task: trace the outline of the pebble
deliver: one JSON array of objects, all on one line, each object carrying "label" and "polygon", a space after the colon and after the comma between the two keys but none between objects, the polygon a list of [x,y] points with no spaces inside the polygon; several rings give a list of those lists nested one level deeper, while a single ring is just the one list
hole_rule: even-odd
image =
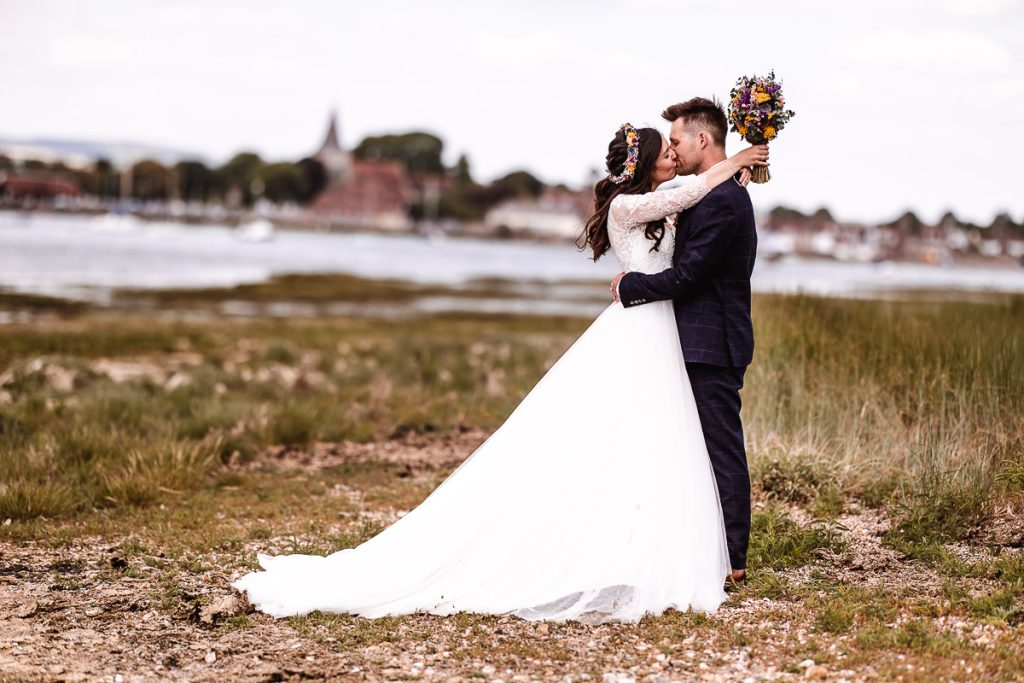
[{"label": "pebble", "polygon": [[20,618],[28,618],[34,616],[38,611],[39,606],[37,601],[28,601],[22,605],[16,610],[15,615]]},{"label": "pebble", "polygon": [[204,659],[207,664],[212,664],[216,662],[217,657],[216,652],[210,651],[205,655]]},{"label": "pebble", "polygon": [[604,674],[603,673],[602,683],[635,683],[635,678],[626,674],[609,672]]},{"label": "pebble", "polygon": [[804,675],[806,679],[816,680],[828,678],[828,671],[824,666],[813,664],[806,669]]}]

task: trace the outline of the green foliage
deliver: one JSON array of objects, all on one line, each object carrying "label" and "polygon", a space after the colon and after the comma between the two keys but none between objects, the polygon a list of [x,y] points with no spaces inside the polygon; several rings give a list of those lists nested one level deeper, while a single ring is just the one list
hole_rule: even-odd
[{"label": "green foliage", "polygon": [[1024,456],[1023,458],[1014,461],[1008,460],[1003,462],[1000,470],[996,476],[996,480],[1004,483],[1007,488],[1018,493],[1024,492]]},{"label": "green foliage", "polygon": [[151,160],[142,160],[134,164],[131,169],[132,185],[132,196],[140,199],[147,200],[167,199],[170,193],[170,180],[167,168],[157,161]]},{"label": "green foliage", "polygon": [[802,504],[810,502],[835,483],[835,476],[826,466],[819,462],[813,462],[811,458],[774,453],[755,460],[752,466],[752,480],[768,498],[781,501]]},{"label": "green foliage", "polygon": [[937,632],[928,619],[912,619],[894,627],[887,624],[873,622],[858,631],[855,637],[859,646],[869,649],[889,649],[926,652],[938,654],[948,654],[950,647],[953,643],[953,637]]},{"label": "green foliage", "polygon": [[262,184],[263,189],[261,195],[263,197],[277,203],[294,202],[300,198],[311,196],[309,179],[303,169],[298,165],[288,162],[279,162],[277,163],[263,164],[254,171],[253,179],[258,179]]},{"label": "green foliage", "polygon": [[444,144],[440,138],[432,134],[418,131],[403,134],[393,134],[378,136],[370,136],[362,140],[353,151],[353,157],[364,160],[388,160],[401,161],[411,174],[441,174],[446,171],[442,159]]},{"label": "green foliage", "polygon": [[275,407],[274,413],[270,419],[265,438],[267,442],[292,446],[299,446],[307,444],[316,438],[319,421],[317,412],[313,404],[290,400],[286,400]]},{"label": "green foliage", "polygon": [[223,175],[208,167],[204,162],[197,160],[183,160],[174,166],[174,173],[180,198],[189,201],[197,201],[206,202],[223,195],[225,188]]},{"label": "green foliage", "polygon": [[779,569],[805,565],[813,561],[819,551],[841,552],[845,546],[840,534],[841,526],[818,519],[806,526],[798,525],[777,508],[771,507],[765,511],[753,513],[750,546],[748,550],[748,564],[756,570],[763,568]]},{"label": "green foliage", "polygon": [[526,197],[538,197],[541,193],[544,187],[544,183],[526,170],[518,170],[510,173],[495,181],[494,185],[499,187],[508,192],[509,196]]},{"label": "green foliage", "polygon": [[987,490],[979,486],[951,485],[942,480],[927,479],[898,506],[900,513],[899,520],[883,539],[885,543],[912,558],[934,563],[942,559],[941,546],[946,543],[963,539],[982,523],[986,516]]}]

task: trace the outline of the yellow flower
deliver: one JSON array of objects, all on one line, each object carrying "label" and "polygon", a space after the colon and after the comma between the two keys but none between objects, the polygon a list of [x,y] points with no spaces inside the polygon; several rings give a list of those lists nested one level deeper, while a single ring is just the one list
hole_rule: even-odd
[{"label": "yellow flower", "polygon": [[764,129],[764,134],[766,139],[770,140],[774,138],[777,133],[776,128],[772,127],[773,126],[769,126]]},{"label": "yellow flower", "polygon": [[738,127],[738,131],[741,136],[746,135],[747,131],[747,127],[743,126]]},{"label": "yellow flower", "polygon": [[756,100],[758,104],[763,103],[770,100],[770,96],[766,93],[758,92],[756,95]]}]

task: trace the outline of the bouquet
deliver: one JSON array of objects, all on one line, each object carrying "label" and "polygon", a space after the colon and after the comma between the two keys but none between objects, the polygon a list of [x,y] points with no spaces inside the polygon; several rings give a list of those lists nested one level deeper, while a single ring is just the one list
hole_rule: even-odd
[{"label": "bouquet", "polygon": [[[771,71],[767,77],[747,76],[740,77],[731,92],[728,116],[731,126],[731,130],[738,133],[750,144],[766,144],[773,140],[795,114],[792,110],[784,110],[785,100],[783,96],[781,83],[776,81],[774,71]],[[766,183],[771,177],[767,166],[755,166],[752,170],[752,180],[756,183]]]}]

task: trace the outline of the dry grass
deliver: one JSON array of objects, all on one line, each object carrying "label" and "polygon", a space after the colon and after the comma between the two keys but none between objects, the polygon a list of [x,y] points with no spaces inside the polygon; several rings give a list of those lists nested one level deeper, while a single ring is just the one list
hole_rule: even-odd
[{"label": "dry grass", "polygon": [[[394,321],[334,318],[191,321],[162,316],[98,311],[0,326],[0,515],[3,556],[0,577],[30,571],[18,584],[57,591],[69,601],[45,621],[58,630],[85,619],[90,594],[138,580],[146,603],[169,633],[186,627],[195,640],[249,642],[237,634],[256,629],[275,642],[275,662],[289,661],[284,642],[296,638],[335,666],[394,668],[405,677],[417,657],[463,680],[521,675],[544,678],[566,671],[597,677],[634,666],[682,678],[707,674],[734,681],[739,660],[767,677],[771,666],[782,679],[800,677],[809,658],[833,671],[907,680],[971,679],[959,659],[971,660],[983,679],[1012,680],[1024,660],[1020,649],[1024,572],[1019,549],[1024,482],[1024,298],[981,304],[836,301],[798,297],[760,297],[754,303],[759,345],[743,396],[756,498],[751,554],[754,582],[719,619],[672,613],[634,627],[553,626],[544,637],[516,622],[464,615],[449,620],[417,617],[372,622],[320,615],[271,625],[260,616],[237,615],[207,632],[188,621],[234,574],[252,566],[254,550],[324,552],[359,544],[423,499],[453,468],[453,447],[464,458],[473,442],[445,439],[494,429],[588,323],[581,318],[444,315]],[[417,439],[426,439],[437,459],[402,459]],[[111,569],[107,547],[127,561],[127,574]],[[152,640],[148,648],[162,653],[171,641]],[[59,560],[73,563],[67,571],[47,568]],[[130,631],[130,613],[112,619]],[[671,672],[655,654],[681,663]],[[882,520],[865,532],[862,519]],[[183,674],[202,680],[204,669]]]}]

